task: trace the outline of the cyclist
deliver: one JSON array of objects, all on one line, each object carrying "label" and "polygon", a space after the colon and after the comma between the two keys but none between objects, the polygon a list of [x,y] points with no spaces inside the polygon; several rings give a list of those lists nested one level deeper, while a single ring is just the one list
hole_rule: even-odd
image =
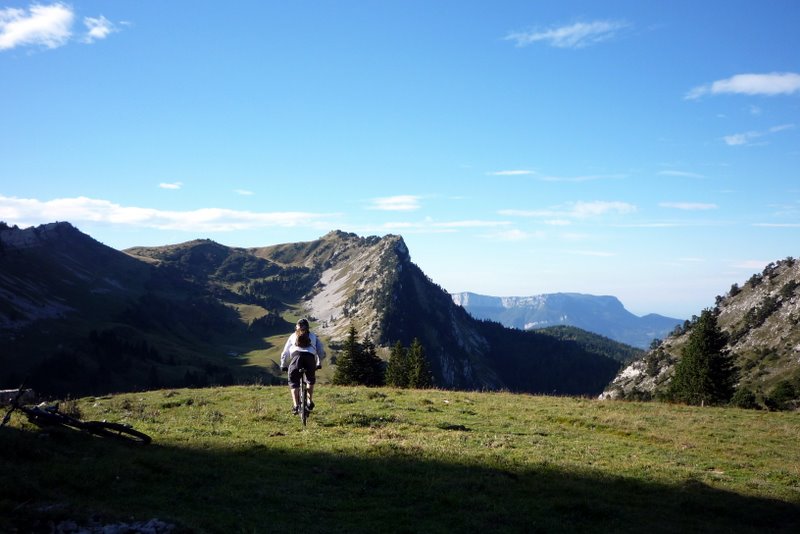
[{"label": "cyclist", "polygon": [[308,409],[312,410],[314,406],[313,399],[313,392],[315,381],[315,369],[321,369],[321,360],[325,355],[324,348],[318,337],[310,331],[308,319],[300,319],[296,324],[295,332],[288,337],[280,359],[281,370],[288,372],[291,395],[293,404],[292,413],[296,415],[299,413],[300,368],[305,368],[308,387]]}]

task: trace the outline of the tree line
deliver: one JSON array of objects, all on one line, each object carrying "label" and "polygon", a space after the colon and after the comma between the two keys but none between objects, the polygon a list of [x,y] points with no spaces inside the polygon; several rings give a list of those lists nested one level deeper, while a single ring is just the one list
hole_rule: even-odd
[{"label": "tree line", "polygon": [[426,358],[424,349],[419,339],[415,338],[410,346],[406,347],[399,340],[392,348],[388,362],[384,362],[378,355],[374,343],[366,336],[359,342],[356,327],[351,326],[342,349],[336,358],[336,368],[333,379],[333,384],[342,385],[388,386],[402,388],[414,388],[419,389],[433,387],[434,380]]}]

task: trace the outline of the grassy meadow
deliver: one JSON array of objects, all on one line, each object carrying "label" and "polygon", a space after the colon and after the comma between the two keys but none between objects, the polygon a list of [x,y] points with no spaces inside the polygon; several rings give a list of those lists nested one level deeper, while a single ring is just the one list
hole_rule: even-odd
[{"label": "grassy meadow", "polygon": [[0,433],[0,532],[46,531],[48,521],[101,519],[110,523],[157,518],[176,525],[176,532],[655,532],[800,532],[800,413],[773,413],[741,410],[494,393],[354,388],[319,386],[315,410],[305,431],[289,411],[289,391],[284,387],[253,386],[155,391],[75,400],[83,418],[126,422],[154,437],[153,444],[141,448],[64,429],[40,430],[17,413]]}]

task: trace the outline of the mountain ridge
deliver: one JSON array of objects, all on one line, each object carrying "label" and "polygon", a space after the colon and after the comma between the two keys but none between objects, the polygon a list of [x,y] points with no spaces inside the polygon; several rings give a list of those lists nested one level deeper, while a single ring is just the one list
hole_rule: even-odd
[{"label": "mountain ridge", "polygon": [[640,317],[628,311],[617,297],[606,295],[601,296],[571,292],[553,293],[519,297],[496,297],[467,292],[452,294],[453,301],[478,318],[495,320],[511,328],[530,330],[559,325],[574,326],[638,348],[647,348],[653,340],[666,337],[682,320],[651,313]]},{"label": "mountain ridge", "polygon": [[[2,226],[4,260],[0,268],[0,323],[5,329],[0,364],[14,372],[4,378],[12,382],[30,373],[48,373],[48,382],[38,389],[70,393],[69,386],[79,380],[85,392],[119,391],[132,388],[214,384],[259,380],[269,383],[284,380],[274,360],[297,315],[309,315],[334,356],[351,325],[385,351],[396,342],[409,345],[414,338],[420,339],[439,387],[462,389],[508,389],[517,391],[598,394],[619,369],[619,360],[596,348],[599,341],[509,330],[498,323],[473,319],[412,262],[408,248],[400,235],[363,237],[335,230],[314,241],[249,248],[230,247],[205,239],[158,247],[134,247],[120,252],[105,246],[65,222],[26,230]],[[25,296],[34,303],[48,299],[71,307],[63,313],[44,318],[27,314],[18,304],[20,288],[32,288]],[[30,264],[45,266],[31,271]]]}]

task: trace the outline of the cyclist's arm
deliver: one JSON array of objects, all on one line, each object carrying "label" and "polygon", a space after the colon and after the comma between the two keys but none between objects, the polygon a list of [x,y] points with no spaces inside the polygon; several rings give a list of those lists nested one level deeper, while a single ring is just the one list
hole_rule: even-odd
[{"label": "cyclist's arm", "polygon": [[316,347],[315,345],[316,353],[316,363],[317,367],[321,367],[321,359],[325,357],[325,353],[324,348],[319,336],[316,336]]},{"label": "cyclist's arm", "polygon": [[290,355],[290,347],[291,349],[294,334],[292,334],[287,340],[286,342],[280,358],[280,366],[282,369],[288,366],[287,361]]}]

